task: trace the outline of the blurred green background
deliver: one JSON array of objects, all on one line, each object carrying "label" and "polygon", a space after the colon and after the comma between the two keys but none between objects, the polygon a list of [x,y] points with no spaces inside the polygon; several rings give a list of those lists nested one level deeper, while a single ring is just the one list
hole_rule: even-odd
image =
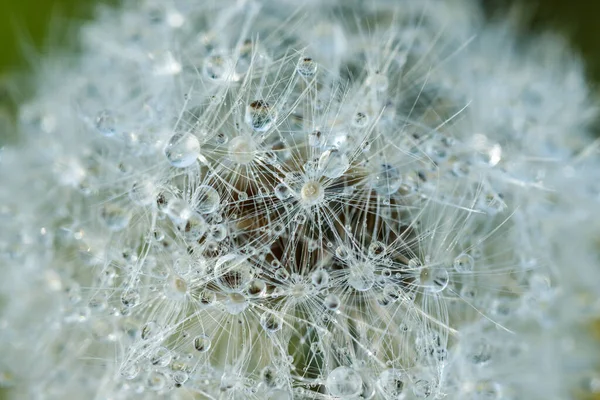
[{"label": "blurred green background", "polygon": [[[81,20],[91,17],[94,0],[0,0],[0,83],[8,71],[20,68],[26,64],[23,55],[27,46],[32,45],[43,54],[45,48],[51,48],[65,42],[73,42],[72,38],[65,37],[65,21],[75,19]],[[569,36],[578,50],[588,59],[590,76],[600,82],[600,25],[597,20],[600,13],[600,1],[596,0],[480,0],[490,13],[505,9],[513,3],[518,2],[524,5],[531,15],[528,25],[533,28],[556,29],[560,30]],[[114,3],[118,0],[107,0]]]},{"label": "blurred green background", "polygon": [[[0,77],[9,70],[23,65],[23,45],[33,44],[39,49],[44,49],[43,44],[54,45],[68,39],[60,36],[64,21],[71,19],[83,19],[91,17],[94,0],[0,0]],[[600,15],[600,1],[596,0],[480,0],[489,11],[506,9],[511,3],[520,2],[531,12],[530,26],[537,28],[541,27],[560,30],[566,33],[573,41],[576,47],[588,58],[590,75],[600,80],[600,25],[597,20]],[[107,0],[115,4],[117,0]]]}]

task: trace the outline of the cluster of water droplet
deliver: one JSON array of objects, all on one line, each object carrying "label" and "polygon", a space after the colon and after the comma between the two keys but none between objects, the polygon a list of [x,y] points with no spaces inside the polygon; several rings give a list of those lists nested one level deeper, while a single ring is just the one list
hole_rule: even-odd
[{"label": "cluster of water droplet", "polygon": [[[0,214],[4,226],[0,250],[5,265],[0,292],[7,300],[0,323],[0,340],[10,344],[7,354],[22,362],[0,361],[0,382],[31,398],[62,398],[78,394],[83,398],[330,399],[512,399],[523,388],[507,377],[515,360],[526,363],[531,350],[510,329],[531,325],[531,311],[542,328],[551,324],[547,309],[558,300],[547,269],[531,231],[545,220],[536,208],[541,202],[556,202],[544,184],[548,159],[562,154],[556,138],[543,136],[549,107],[506,116],[523,91],[540,90],[528,80],[505,92],[494,85],[521,68],[531,74],[545,67],[533,62],[488,78],[481,71],[485,51],[470,42],[477,23],[467,18],[470,2],[443,5],[409,0],[400,8],[392,1],[326,1],[315,10],[297,10],[284,1],[225,1],[205,7],[190,1],[148,1],[104,13],[82,31],[84,54],[77,65],[22,110],[21,123],[28,148],[10,152],[2,162],[28,173],[8,174]],[[474,83],[495,88],[482,97]],[[495,95],[494,107],[480,110]]]}]

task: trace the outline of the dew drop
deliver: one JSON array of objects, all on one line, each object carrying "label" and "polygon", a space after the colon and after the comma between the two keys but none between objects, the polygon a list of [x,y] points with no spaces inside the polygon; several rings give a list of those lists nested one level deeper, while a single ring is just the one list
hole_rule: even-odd
[{"label": "dew drop", "polygon": [[316,74],[318,68],[318,64],[310,57],[301,57],[297,63],[296,70],[298,74],[304,77],[311,77]]},{"label": "dew drop", "polygon": [[421,269],[420,276],[420,282],[428,292],[433,293],[438,293],[444,290],[448,286],[449,280],[449,274],[447,270],[443,268],[430,268],[426,267]]},{"label": "dew drop", "polygon": [[474,259],[470,254],[462,253],[456,257],[453,264],[455,270],[460,273],[467,273],[473,271],[474,263]]},{"label": "dew drop", "polygon": [[129,197],[133,203],[142,206],[149,206],[155,201],[156,197],[156,188],[152,182],[148,180],[138,182],[134,182],[129,192]]},{"label": "dew drop", "polygon": [[397,168],[389,164],[382,164],[377,171],[373,176],[372,184],[375,191],[379,194],[383,196],[389,196],[397,192],[402,184],[402,176]]},{"label": "dew drop", "polygon": [[211,238],[217,242],[219,242],[225,239],[227,235],[227,229],[225,225],[223,224],[215,224],[210,227],[210,234]]},{"label": "dew drop", "polygon": [[225,309],[229,314],[234,315],[238,315],[244,311],[248,308],[249,304],[245,296],[239,293],[230,293],[224,302]]},{"label": "dew drop", "polygon": [[[251,163],[255,158],[257,152],[257,148],[256,144],[252,138],[248,136],[237,136],[230,141],[228,146],[228,150],[229,158],[234,162],[241,165],[246,165]],[[265,131],[268,127],[264,129]]]},{"label": "dew drop", "polygon": [[188,204],[185,200],[175,198],[170,200],[165,210],[165,212],[169,217],[175,225],[181,226],[185,226],[188,221],[193,213]]},{"label": "dew drop", "polygon": [[380,391],[386,399],[398,399],[402,398],[405,386],[405,380],[401,371],[397,369],[391,368],[392,369],[387,369],[381,372],[377,381],[377,385]]},{"label": "dew drop", "polygon": [[365,83],[376,91],[379,92],[383,92],[387,90],[389,86],[389,82],[388,77],[381,73],[377,72],[367,78]]},{"label": "dew drop", "polygon": [[265,282],[261,279],[255,278],[257,279],[252,279],[249,283],[247,287],[247,292],[250,297],[254,297],[255,298],[264,296],[266,292],[267,287]]},{"label": "dew drop", "polygon": [[116,117],[111,111],[107,110],[101,110],[97,115],[94,121],[94,125],[98,131],[104,136],[109,137],[113,136],[116,132]]},{"label": "dew drop", "polygon": [[276,315],[270,311],[266,311],[261,315],[260,319],[260,323],[264,330],[269,333],[273,333],[281,330],[282,326],[282,322],[280,318]]},{"label": "dew drop", "polygon": [[196,160],[200,154],[200,144],[197,137],[190,133],[175,133],[169,140],[164,150],[164,153],[169,163],[173,166],[179,168],[185,168],[190,166],[196,162]]},{"label": "dew drop", "polygon": [[314,147],[317,148],[323,146],[323,145],[325,141],[325,137],[320,130],[315,130],[308,134],[308,143],[310,147]]},{"label": "dew drop", "polygon": [[205,219],[197,213],[191,213],[188,219],[183,223],[178,226],[178,229],[182,234],[184,238],[190,241],[196,241],[200,239],[206,232],[208,226]]},{"label": "dew drop", "polygon": [[348,157],[344,153],[339,151],[336,149],[331,149],[323,152],[320,157],[318,163],[318,169],[322,171],[323,176],[333,179],[338,178],[349,168],[349,162]]},{"label": "dew drop", "polygon": [[293,193],[287,185],[283,183],[279,183],[274,189],[275,195],[278,199],[284,201],[292,197]]},{"label": "dew drop", "polygon": [[375,275],[371,266],[367,265],[359,265],[357,266],[352,266],[349,273],[348,278],[348,284],[356,290],[362,292],[369,290],[373,285],[375,281]]},{"label": "dew drop", "polygon": [[172,355],[170,351],[165,347],[161,346],[156,349],[152,355],[151,360],[150,358],[151,363],[155,366],[162,367],[166,367],[170,363],[172,359]]},{"label": "dew drop", "polygon": [[153,321],[150,321],[143,326],[141,332],[141,339],[144,340],[149,340],[149,339],[157,336],[158,334],[160,329],[157,323]]},{"label": "dew drop", "polygon": [[130,214],[122,208],[116,205],[112,204],[107,204],[102,207],[100,212],[100,216],[103,221],[109,230],[116,232],[124,229],[128,226],[130,219]]},{"label": "dew drop", "polygon": [[121,301],[124,306],[131,308],[136,306],[140,301],[140,294],[137,289],[136,289],[130,288],[132,289],[128,289],[122,293],[121,297]]},{"label": "dew drop", "polygon": [[311,276],[311,280],[313,285],[318,288],[326,287],[328,285],[329,281],[329,275],[327,271],[320,269],[318,270],[313,272]]},{"label": "dew drop", "polygon": [[369,119],[368,115],[362,112],[357,112],[352,119],[352,125],[357,128],[365,128],[369,123]]},{"label": "dew drop", "polygon": [[218,210],[220,203],[220,196],[217,190],[210,186],[206,185],[200,185],[196,190],[194,197],[194,209],[198,212],[202,214],[211,214]]},{"label": "dew drop", "polygon": [[236,80],[235,67],[235,63],[230,56],[218,54],[212,54],[206,58],[204,63],[202,73],[203,71],[204,76],[212,80],[226,82]]},{"label": "dew drop", "polygon": [[138,364],[131,364],[123,367],[122,367],[121,371],[120,371],[123,378],[127,380],[132,380],[136,378],[140,371],[140,368]]},{"label": "dew drop", "polygon": [[162,373],[160,372],[154,371],[149,374],[147,381],[147,384],[150,389],[151,390],[156,391],[160,391],[164,388],[165,388],[167,380],[166,376]]},{"label": "dew drop", "polygon": [[218,259],[215,265],[214,272],[216,283],[224,290],[230,292],[241,292],[246,286],[252,278],[251,266],[245,258],[232,254],[228,254]]},{"label": "dew drop", "polygon": [[264,132],[271,128],[271,127],[275,121],[277,114],[270,104],[263,100],[255,100],[248,105],[246,109],[245,120],[248,125],[254,130],[258,132]]},{"label": "dew drop", "polygon": [[385,244],[379,241],[375,241],[370,244],[368,248],[368,255],[373,259],[379,259],[385,255],[386,248]]},{"label": "dew drop", "polygon": [[196,350],[203,353],[208,351],[211,347],[211,342],[210,338],[206,335],[204,334],[200,334],[193,339],[193,345]]},{"label": "dew drop", "polygon": [[362,379],[360,375],[350,367],[341,366],[334,369],[328,376],[326,382],[326,386],[330,395],[345,398],[349,398],[353,396],[357,396],[362,390]]},{"label": "dew drop", "polygon": [[333,311],[338,310],[340,306],[340,300],[338,296],[335,294],[331,293],[325,297],[324,302],[325,307]]}]

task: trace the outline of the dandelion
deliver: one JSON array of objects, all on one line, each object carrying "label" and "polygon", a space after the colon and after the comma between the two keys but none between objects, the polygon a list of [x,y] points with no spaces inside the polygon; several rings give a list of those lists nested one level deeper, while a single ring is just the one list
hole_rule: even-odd
[{"label": "dandelion", "polygon": [[8,398],[215,399],[380,399],[590,399],[598,395],[598,237],[598,146],[588,135],[596,114],[580,65],[557,38],[541,36],[524,45],[511,30],[511,22],[490,24],[482,21],[472,1],[323,1],[300,6],[291,1],[233,0],[210,2],[145,0],[99,11],[96,20],[81,27],[81,53],[71,62],[51,58],[41,65],[33,97],[19,108],[19,144],[4,148],[1,161],[0,312],[0,386]]}]

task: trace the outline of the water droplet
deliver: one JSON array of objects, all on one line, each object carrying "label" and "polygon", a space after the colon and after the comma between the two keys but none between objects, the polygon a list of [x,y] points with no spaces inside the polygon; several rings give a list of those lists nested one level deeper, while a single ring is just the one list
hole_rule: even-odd
[{"label": "water droplet", "polygon": [[350,367],[341,366],[331,371],[325,383],[330,395],[345,398],[350,398],[359,394],[362,390],[362,379],[360,375]]},{"label": "water droplet", "polygon": [[373,269],[370,265],[362,264],[364,265],[360,265],[352,266],[349,273],[348,278],[348,284],[356,290],[362,292],[369,290],[373,285],[375,281],[375,275]]},{"label": "water droplet", "polygon": [[308,134],[308,142],[309,146],[317,148],[322,146],[325,142],[325,137],[320,130],[315,130]]},{"label": "water droplet", "polygon": [[169,217],[175,225],[181,226],[185,226],[188,221],[193,213],[188,204],[185,200],[175,198],[170,200],[165,210],[165,212]]},{"label": "water droplet", "polygon": [[277,116],[276,112],[270,104],[263,100],[256,100],[247,105],[245,119],[247,124],[254,130],[260,132],[264,132],[271,128]]},{"label": "water droplet", "polygon": [[328,285],[329,281],[329,275],[327,271],[320,269],[318,270],[313,272],[311,278],[312,283],[315,287],[320,288],[325,287]]},{"label": "water droplet", "polygon": [[278,332],[282,327],[282,321],[280,317],[269,311],[265,311],[260,318],[260,323],[264,330],[270,333]]},{"label": "water droplet", "polygon": [[172,354],[168,349],[162,346],[156,349],[152,355],[150,361],[155,366],[162,367],[166,367],[171,362],[172,358]]},{"label": "water droplet", "polygon": [[248,295],[255,298],[264,296],[266,292],[267,287],[265,282],[261,279],[256,278],[251,280],[248,285],[247,290]]},{"label": "water droplet", "polygon": [[288,280],[290,276],[289,272],[285,269],[284,268],[280,268],[276,270],[274,276],[277,280],[282,281],[286,281]]},{"label": "water droplet", "polygon": [[235,81],[239,79],[235,73],[235,62],[231,57],[223,54],[212,54],[206,58],[203,67],[203,75],[212,80],[226,82]]},{"label": "water droplet", "polygon": [[140,371],[140,368],[138,364],[128,364],[130,365],[126,365],[121,368],[120,372],[123,378],[127,380],[132,380],[136,378]]},{"label": "water droplet", "polygon": [[211,214],[218,210],[220,203],[220,196],[217,190],[210,186],[206,185],[200,185],[195,191],[193,204],[196,211],[202,214]]},{"label": "water droplet", "polygon": [[334,311],[338,309],[340,305],[340,300],[338,296],[335,294],[331,293],[325,297],[324,302],[325,307],[329,309],[330,310]]},{"label": "water droplet", "polygon": [[376,73],[372,74],[367,78],[365,83],[376,91],[379,92],[383,92],[387,90],[389,86],[389,81],[387,77],[383,74],[379,72],[374,72]]},{"label": "water droplet", "polygon": [[200,352],[207,352],[211,347],[211,342],[210,338],[206,335],[204,334],[200,334],[193,339],[193,345],[196,350]]},{"label": "water droplet", "polygon": [[292,396],[287,390],[279,389],[276,388],[274,389],[269,390],[266,396],[266,400],[292,400]]},{"label": "water droplet", "polygon": [[448,286],[449,280],[449,274],[447,270],[443,268],[430,268],[426,267],[421,269],[420,276],[420,282],[428,292],[433,293],[438,293],[444,290]]},{"label": "water droplet", "polygon": [[398,399],[402,398],[405,386],[405,379],[401,371],[397,369],[391,368],[392,369],[387,369],[381,372],[377,381],[377,385],[379,389],[386,399]]},{"label": "water droplet", "polygon": [[244,311],[249,306],[249,302],[247,300],[245,296],[239,293],[230,293],[224,303],[226,311],[233,315],[237,315]]},{"label": "water droplet", "polygon": [[200,153],[200,144],[197,137],[190,133],[175,133],[169,140],[164,150],[164,153],[169,163],[173,166],[179,168],[183,168],[188,167],[195,163]]},{"label": "water droplet", "polygon": [[97,115],[94,121],[94,124],[97,130],[103,135],[107,137],[113,136],[116,132],[116,118],[112,111],[106,110],[101,110]]},{"label": "water droplet", "polygon": [[[253,139],[249,136],[237,136],[230,141],[228,148],[229,158],[234,162],[241,165],[246,165],[251,163],[255,158],[257,152],[257,148],[256,144]],[[264,123],[264,121],[260,122],[257,121],[257,123]],[[263,129],[267,130],[268,128]]]},{"label": "water droplet", "polygon": [[279,183],[275,188],[274,190],[275,194],[276,197],[281,200],[284,201],[292,197],[293,193],[287,185],[283,183]]},{"label": "water droplet", "polygon": [[210,235],[213,240],[217,242],[219,242],[225,239],[227,235],[227,229],[225,225],[223,224],[215,224],[210,227]]},{"label": "water droplet", "polygon": [[318,163],[318,167],[320,171],[321,169],[323,175],[327,177],[332,179],[339,178],[349,167],[349,162],[348,158],[345,153],[341,152],[336,149],[331,149],[323,152],[320,157]]},{"label": "water droplet", "polygon": [[182,234],[184,238],[190,241],[196,241],[202,237],[206,232],[208,225],[203,217],[196,213],[192,212],[185,222],[179,225],[178,229]]},{"label": "water droplet", "polygon": [[209,307],[215,304],[216,300],[216,295],[217,294],[212,291],[208,290],[204,290],[199,294],[198,299],[198,301],[199,305],[203,308]]},{"label": "water droplet", "polygon": [[455,270],[460,273],[467,273],[473,271],[474,263],[474,258],[470,255],[465,253],[461,253],[460,255],[455,258],[453,265]]},{"label": "water droplet", "polygon": [[352,120],[352,125],[357,128],[365,128],[369,123],[369,119],[368,115],[362,112],[357,112],[354,116]]},{"label": "water droplet", "polygon": [[131,307],[135,307],[140,301],[140,294],[137,289],[130,288],[132,289],[128,289],[122,293],[121,297],[121,301],[124,306],[131,308]]},{"label": "water droplet", "polygon": [[188,284],[185,279],[177,275],[170,275],[165,285],[165,289],[166,295],[170,298],[174,300],[182,300],[187,298],[188,292]]},{"label": "water droplet", "polygon": [[402,184],[402,177],[399,170],[395,167],[389,164],[382,164],[377,172],[373,175],[372,182],[373,187],[375,191],[379,194],[383,196],[389,196],[397,192]]},{"label": "water droplet", "polygon": [[217,284],[224,290],[230,292],[241,292],[246,286],[252,278],[251,266],[247,260],[240,256],[232,254],[228,254],[218,259],[215,265],[214,274]]},{"label": "water droplet", "polygon": [[346,260],[350,257],[350,253],[347,247],[343,245],[341,245],[337,247],[335,251],[336,257],[340,259],[341,260]]},{"label": "water droplet", "polygon": [[166,385],[167,380],[166,376],[162,373],[160,372],[154,371],[149,374],[147,381],[147,384],[151,391],[152,390],[157,391],[161,391]]},{"label": "water droplet", "polygon": [[428,381],[423,379],[419,379],[414,382],[412,387],[413,393],[417,398],[427,398],[431,396],[433,391],[431,383]]},{"label": "water droplet", "polygon": [[101,218],[108,228],[110,230],[115,232],[120,231],[124,229],[128,226],[130,219],[130,214],[122,208],[114,204],[107,204],[102,207],[100,214]]},{"label": "water droplet", "polygon": [[386,247],[384,243],[377,241],[370,243],[368,250],[368,255],[373,259],[379,259],[385,255]]},{"label": "water droplet", "polygon": [[185,383],[189,378],[189,374],[184,371],[175,371],[177,372],[173,373],[173,381],[174,381],[176,385],[181,385]]},{"label": "water droplet", "polygon": [[296,70],[298,74],[304,77],[311,77],[316,74],[318,68],[318,64],[311,58],[307,57],[301,57],[297,63]]},{"label": "water droplet", "polygon": [[143,326],[141,332],[141,336],[142,340],[148,340],[152,338],[157,336],[159,334],[160,328],[156,322],[152,321],[150,321]]},{"label": "water droplet", "polygon": [[138,205],[142,206],[146,206],[150,205],[154,202],[156,198],[157,190],[154,184],[149,180],[143,180],[145,181],[136,182],[133,184],[129,192],[129,197],[131,201]]}]

